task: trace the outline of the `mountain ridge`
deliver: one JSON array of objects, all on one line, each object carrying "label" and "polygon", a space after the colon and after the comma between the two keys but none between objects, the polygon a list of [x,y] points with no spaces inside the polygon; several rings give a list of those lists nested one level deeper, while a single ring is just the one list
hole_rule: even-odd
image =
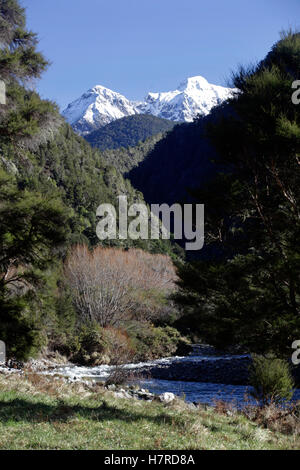
[{"label": "mountain ridge", "polygon": [[210,113],[211,109],[227,100],[237,90],[211,84],[203,76],[194,76],[186,79],[178,85],[177,89],[169,92],[149,92],[146,96],[144,101],[131,101],[121,94],[101,85],[97,85],[89,90],[80,97],[68,105],[66,109],[62,111],[63,116],[78,134],[85,136],[98,129],[120,118],[137,114],[147,114],[177,122],[191,122],[199,115],[204,116]]}]

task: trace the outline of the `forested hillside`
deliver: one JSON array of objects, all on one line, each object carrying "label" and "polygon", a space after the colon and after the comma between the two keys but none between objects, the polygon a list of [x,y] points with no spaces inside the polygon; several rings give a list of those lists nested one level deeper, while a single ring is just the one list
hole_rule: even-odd
[{"label": "forested hillside", "polygon": [[135,168],[146,159],[148,155],[152,152],[156,145],[160,140],[164,138],[165,134],[160,133],[148,138],[144,141],[139,143],[133,147],[122,147],[114,149],[106,150],[101,152],[102,157],[104,158],[106,162],[114,166],[127,178],[127,176],[133,168]]},{"label": "forested hillside", "polygon": [[181,325],[198,331],[206,341],[219,347],[226,347],[238,344],[252,352],[277,354],[290,358],[292,343],[300,337],[300,252],[299,248],[300,226],[299,208],[300,200],[299,158],[300,152],[300,106],[292,101],[293,83],[300,75],[300,34],[287,31],[273,47],[265,59],[255,66],[240,69],[234,76],[234,85],[242,91],[230,102],[231,114],[221,115],[207,126],[207,134],[218,155],[215,177],[203,184],[194,193],[195,201],[205,204],[205,218],[206,256],[209,249],[210,254],[199,261],[179,266],[180,290],[177,300],[185,309],[186,317],[180,320]]},{"label": "forested hillside", "polygon": [[206,117],[197,119],[192,123],[179,124],[154,146],[146,155],[142,155],[139,165],[131,170],[127,175],[134,187],[143,192],[146,201],[150,203],[171,203],[191,199],[189,191],[204,183],[215,174],[216,170],[213,162],[217,157],[216,152],[206,136],[206,124],[215,118],[216,114],[224,112],[223,108],[217,108],[212,114]]},{"label": "forested hillside", "polygon": [[108,202],[117,203],[116,197],[121,194],[126,194],[130,202],[143,200],[143,196],[135,191],[128,180],[124,179],[115,167],[108,164],[102,157],[97,150],[92,149],[83,138],[77,136],[68,124],[63,123],[52,139],[38,147],[33,156],[36,160],[38,171],[38,179],[42,187],[47,182],[51,182],[51,191],[53,191],[53,186],[57,188],[63,200],[67,206],[71,206],[74,210],[74,218],[72,228],[74,236],[81,234],[85,236],[93,243],[97,243],[95,230],[96,224],[96,210],[99,204]]},{"label": "forested hillside", "polygon": [[[134,188],[142,192],[147,203],[172,203],[178,201],[191,200],[190,191],[205,183],[214,176],[217,170],[214,163],[217,158],[217,154],[207,135],[206,129],[208,123],[213,122],[220,116],[231,114],[231,108],[229,102],[215,108],[207,117],[200,117],[192,123],[175,124],[152,116],[142,115],[130,116],[116,121],[85,137],[92,145],[104,149],[101,153],[104,160],[115,167],[130,180]],[[155,134],[143,141],[142,136],[146,136],[153,124],[151,132],[168,130],[168,132],[160,132]]]},{"label": "forested hillside", "polygon": [[[192,123],[187,123],[172,125],[168,133],[158,133],[137,143],[131,137],[131,119],[137,127],[137,133],[140,123],[143,127],[145,115],[139,115],[120,119],[85,137],[92,145],[101,148],[106,147],[107,139],[106,130],[111,127],[118,137],[117,141],[113,139],[114,144],[119,142],[119,127],[124,122],[124,129],[129,129],[124,142],[132,142],[133,146],[125,146],[102,150],[101,155],[106,162],[115,167],[130,180],[134,188],[143,193],[147,203],[172,203],[176,201],[191,199],[190,190],[205,182],[215,174],[216,168],[213,161],[218,157],[206,134],[206,124],[218,118],[216,116],[230,113],[230,105],[222,105],[206,117],[199,118]],[[92,141],[93,136],[97,136],[97,141]],[[156,118],[150,115],[151,121]]]},{"label": "forested hillside", "polygon": [[[80,353],[82,360],[89,360],[86,348],[91,348],[95,354],[105,350],[112,341],[125,341],[129,350],[134,351],[125,329],[124,321],[131,321],[131,331],[135,331],[133,324],[138,321],[151,321],[152,327],[144,329],[155,338],[159,333],[174,346],[179,336],[172,341],[169,337],[173,332],[156,331],[153,325],[154,317],[167,317],[173,310],[165,311],[165,290],[158,288],[153,300],[148,298],[151,286],[144,285],[134,291],[134,298],[129,304],[126,299],[130,291],[124,291],[116,307],[122,314],[114,324],[107,321],[105,327],[121,328],[120,332],[106,332],[91,316],[85,317],[85,308],[91,311],[92,299],[88,305],[82,304],[81,310],[76,303],[72,286],[65,281],[65,258],[80,246],[87,250],[100,243],[96,236],[96,210],[100,203],[117,203],[117,195],[126,194],[130,203],[144,200],[142,194],[136,191],[114,166],[108,164],[97,149],[93,149],[84,139],[76,135],[60,115],[56,104],[40,98],[32,88],[33,81],[39,78],[48,65],[45,59],[37,50],[38,43],[36,35],[26,29],[25,15],[17,0],[2,0],[0,15],[0,75],[6,86],[6,105],[0,105],[0,274],[0,339],[6,342],[8,356],[22,359],[39,352],[44,348],[65,353],[70,357]],[[123,240],[122,248],[138,247],[157,253],[173,252],[169,241]],[[120,271],[114,284],[112,278],[108,285],[98,285],[92,296],[101,299],[105,293],[113,296],[120,280],[125,278],[124,271]],[[139,251],[132,252],[127,255],[134,261],[139,255]],[[155,256],[149,254],[148,264],[156,265]],[[107,243],[121,247],[121,243],[117,240]],[[172,265],[171,261],[165,256],[165,265]],[[136,345],[144,342],[135,337]],[[127,285],[131,286],[128,275]],[[111,269],[107,276],[113,275]]]},{"label": "forested hillside", "polygon": [[101,149],[99,150],[114,149],[121,147],[133,147],[149,138],[158,134],[162,134],[170,130],[174,127],[175,123],[171,121],[147,114],[139,114],[122,118],[112,122],[101,128],[85,136],[86,140],[94,147]]}]

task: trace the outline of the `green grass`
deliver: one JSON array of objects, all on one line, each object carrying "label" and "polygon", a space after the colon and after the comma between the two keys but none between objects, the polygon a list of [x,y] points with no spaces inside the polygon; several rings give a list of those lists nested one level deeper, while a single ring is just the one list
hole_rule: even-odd
[{"label": "green grass", "polygon": [[72,449],[76,450],[89,449],[121,450],[146,449],[152,450],[177,449],[300,449],[299,437],[282,435],[260,427],[239,414],[231,416],[220,414],[212,409],[189,410],[184,402],[179,400],[170,405],[164,405],[158,402],[148,402],[115,398],[113,393],[105,391],[99,387],[95,388],[78,385],[67,385],[53,379],[39,378],[34,375],[25,379],[18,377],[5,378],[0,375],[0,449]]}]

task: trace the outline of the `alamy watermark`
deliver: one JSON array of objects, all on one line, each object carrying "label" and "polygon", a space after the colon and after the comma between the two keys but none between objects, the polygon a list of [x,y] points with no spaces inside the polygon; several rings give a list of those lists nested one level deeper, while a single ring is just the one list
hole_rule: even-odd
[{"label": "alamy watermark", "polygon": [[6,347],[4,342],[0,340],[0,364],[6,362]]},{"label": "alamy watermark", "polygon": [[295,349],[295,351],[292,355],[292,363],[295,365],[299,365],[300,363],[300,340],[295,340],[292,345],[292,349]]},{"label": "alamy watermark", "polygon": [[6,86],[4,81],[0,80],[0,104],[2,105],[6,105]]},{"label": "alamy watermark", "polygon": [[187,240],[185,247],[186,250],[199,250],[203,248],[204,244],[204,204],[174,204],[170,206],[166,204],[152,204],[150,210],[146,204],[140,203],[135,203],[129,206],[126,195],[122,195],[118,197],[118,212],[112,204],[101,204],[97,210],[96,215],[101,218],[97,225],[96,231],[97,235],[100,240],[124,240],[128,239],[135,240],[141,239],[146,240],[170,239],[172,232],[175,240]]},{"label": "alamy watermark", "polygon": [[[295,80],[292,84],[292,88],[296,90],[292,95],[291,99],[293,104],[295,105],[299,105],[300,103],[300,80]],[[292,362],[295,366],[300,364],[300,340],[295,340],[292,345],[292,349],[295,349],[295,351],[292,355]]]},{"label": "alamy watermark", "polygon": [[293,104],[295,105],[299,105],[300,103],[300,80],[295,80],[292,84],[292,88],[296,90],[296,91],[293,92],[291,98]]}]

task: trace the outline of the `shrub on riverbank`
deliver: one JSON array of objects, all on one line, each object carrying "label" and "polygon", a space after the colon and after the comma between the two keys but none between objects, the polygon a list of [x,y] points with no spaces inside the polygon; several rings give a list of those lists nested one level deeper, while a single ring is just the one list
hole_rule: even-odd
[{"label": "shrub on riverbank", "polygon": [[104,364],[117,365],[132,362],[151,360],[167,356],[172,356],[178,351],[188,347],[189,343],[177,330],[169,326],[161,327],[157,327],[147,322],[132,322],[123,328],[118,328],[108,327],[104,328],[95,323],[80,326],[76,331],[61,347],[57,346],[58,351],[66,356],[73,362],[84,365],[93,366]]},{"label": "shrub on riverbank", "polygon": [[189,344],[187,340],[183,337],[180,334],[176,329],[169,326],[161,327],[155,327],[148,323],[143,324],[139,324],[134,331],[130,333],[133,344],[136,350],[136,358],[141,361],[157,359],[157,358],[171,356],[175,354],[176,352]]},{"label": "shrub on riverbank", "polygon": [[292,398],[293,394],[294,381],[293,381],[288,363],[284,360],[273,357],[254,356],[250,374],[250,383],[253,388],[252,394],[262,405],[277,404]]}]

